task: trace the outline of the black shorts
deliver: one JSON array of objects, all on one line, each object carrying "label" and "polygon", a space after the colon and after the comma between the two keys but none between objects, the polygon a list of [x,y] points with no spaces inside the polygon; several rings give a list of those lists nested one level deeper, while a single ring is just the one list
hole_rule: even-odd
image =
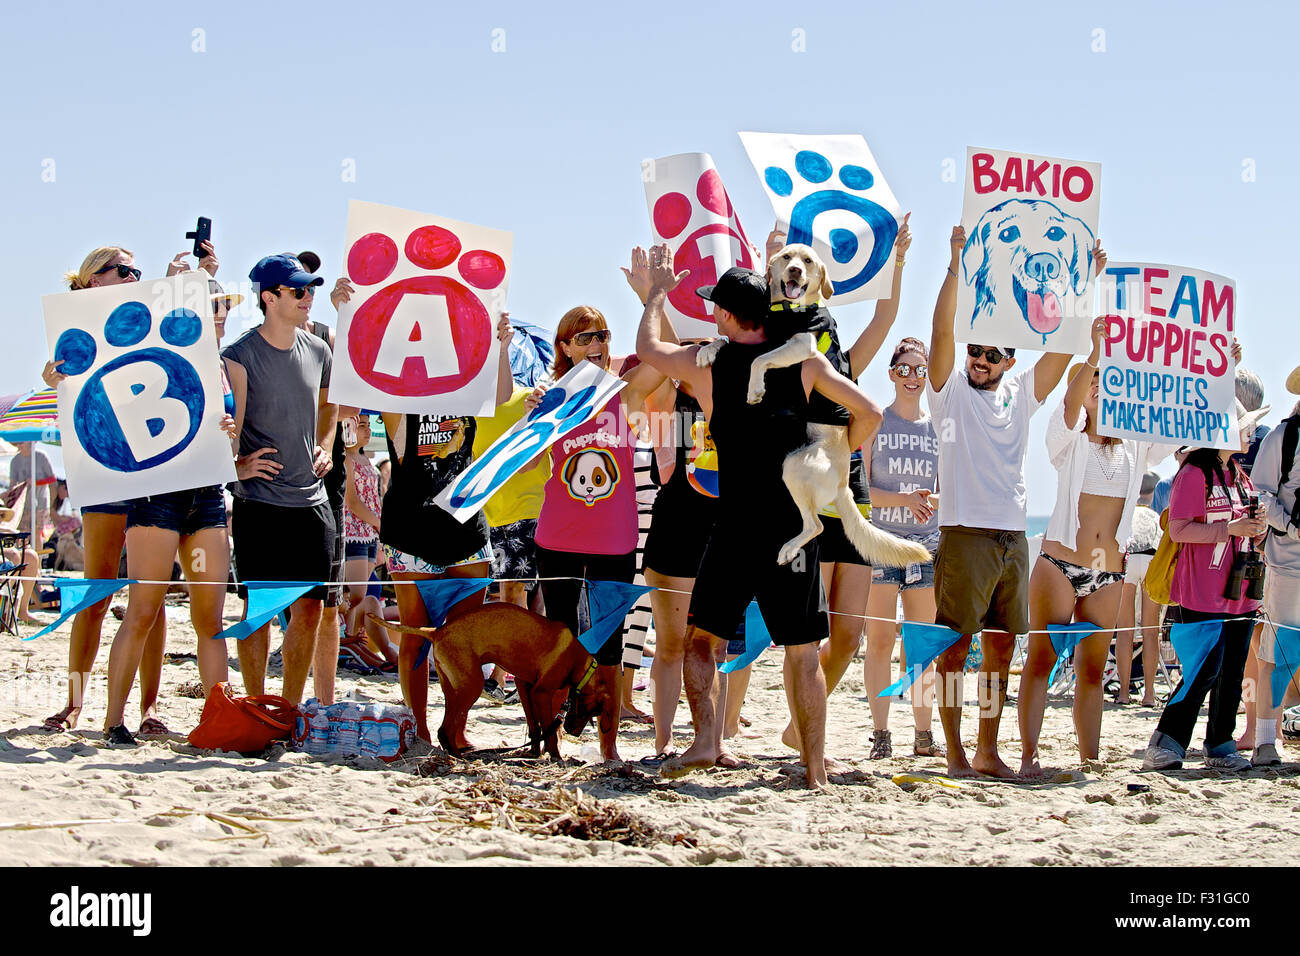
[{"label": "black shorts", "polygon": [[754,534],[758,518],[748,520],[718,521],[710,538],[692,591],[688,623],[717,637],[732,639],[743,620],[747,606],[755,597],[774,644],[781,646],[795,646],[821,641],[829,635],[827,604],[822,584],[818,538],[814,538],[790,564],[779,566],[776,559],[782,545],[791,535],[774,534],[771,525]]},{"label": "black shorts", "polygon": [[665,576],[695,579],[715,522],[717,501],[695,491],[683,480],[680,484],[671,483],[659,491],[653,506],[651,523],[644,550],[643,567]]},{"label": "black shorts", "polygon": [[869,563],[846,537],[841,518],[821,515],[819,517],[823,525],[823,532],[817,537],[820,544],[820,560],[824,563],[838,563],[870,567]]},{"label": "black shorts", "polygon": [[[235,497],[232,524],[235,561],[242,581],[300,581],[329,582],[336,537],[332,510],[327,503],[308,507],[287,507]],[[326,597],[326,587],[322,585],[308,592],[305,597],[321,601]]]},{"label": "black shorts", "polygon": [[331,509],[335,527],[329,574],[325,580],[334,583],[325,590],[324,607],[337,607],[341,602],[343,588],[341,583],[345,578],[346,552],[343,515],[341,510]]},{"label": "black shorts", "polygon": [[503,526],[490,528],[490,540],[492,548],[492,576],[498,579],[525,581],[537,579],[536,538],[537,518],[520,520]]}]

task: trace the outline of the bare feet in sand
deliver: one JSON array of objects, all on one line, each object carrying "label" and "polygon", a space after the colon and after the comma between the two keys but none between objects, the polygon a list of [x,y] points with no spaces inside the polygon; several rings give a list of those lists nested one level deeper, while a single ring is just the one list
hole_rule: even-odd
[{"label": "bare feet in sand", "polygon": [[827,756],[824,760],[825,769],[828,775],[833,774],[838,775],[852,773],[853,768],[838,759]]},{"label": "bare feet in sand", "polygon": [[972,766],[975,771],[982,775],[999,779],[1015,780],[1019,779],[1018,775],[1007,766],[996,754],[984,755],[977,753]]},{"label": "bare feet in sand", "polygon": [[1022,758],[1022,761],[1019,772],[1019,776],[1027,778],[1038,778],[1043,776],[1044,772],[1039,763],[1036,757]]},{"label": "bare feet in sand", "polygon": [[727,769],[734,769],[741,766],[741,762],[735,755],[724,749],[716,751],[701,744],[693,744],[687,750],[664,761],[660,766],[660,776],[671,779],[682,776],[693,770],[712,767]]},{"label": "bare feet in sand", "polygon": [[797,751],[801,750],[800,738],[797,730],[792,720],[783,731],[781,739],[783,744],[789,748]]},{"label": "bare feet in sand", "polygon": [[1250,735],[1244,734],[1236,741],[1236,749],[1239,751],[1250,751],[1254,749],[1254,736],[1252,732]]}]

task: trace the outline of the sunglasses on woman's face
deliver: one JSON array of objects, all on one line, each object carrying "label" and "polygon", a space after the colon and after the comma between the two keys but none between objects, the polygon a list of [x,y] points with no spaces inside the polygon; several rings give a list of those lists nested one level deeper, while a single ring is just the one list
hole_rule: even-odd
[{"label": "sunglasses on woman's face", "polygon": [[900,362],[893,367],[893,371],[901,378],[905,379],[910,377],[915,373],[916,377],[923,380],[927,377],[928,365],[921,364],[914,366],[908,363]]},{"label": "sunglasses on woman's face", "polygon": [[1002,352],[997,349],[988,349],[975,345],[968,345],[968,355],[972,358],[979,358],[982,356],[989,362],[993,364],[1000,364],[1006,357]]},{"label": "sunglasses on woman's face", "polygon": [[604,344],[610,340],[611,334],[610,330],[596,330],[594,331],[587,331],[575,334],[572,338],[572,342],[579,347],[585,347],[591,344],[593,340]]},{"label": "sunglasses on woman's face", "polygon": [[125,280],[129,277],[136,281],[140,280],[142,273],[140,269],[122,264],[116,264],[107,266],[95,272],[94,275],[102,275],[110,271],[115,269],[119,278]]},{"label": "sunglasses on woman's face", "polygon": [[281,287],[280,291],[286,291],[293,295],[295,299],[300,300],[309,295],[314,296],[314,287],[311,286],[297,288],[289,287]]}]

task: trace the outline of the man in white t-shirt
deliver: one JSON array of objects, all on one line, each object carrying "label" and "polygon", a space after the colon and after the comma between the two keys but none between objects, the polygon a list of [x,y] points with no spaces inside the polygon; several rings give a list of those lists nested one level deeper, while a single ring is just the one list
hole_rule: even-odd
[{"label": "man in white t-shirt", "polygon": [[[1015,635],[1028,632],[1028,589],[1030,569],[1026,536],[1025,456],[1031,418],[1060,381],[1072,356],[1048,352],[1030,369],[1008,376],[1015,363],[1014,350],[969,344],[964,368],[956,371],[954,323],[960,256],[966,241],[965,229],[958,225],[951,236],[951,262],[934,310],[927,398],[939,441],[940,542],[935,562],[936,622],[964,636],[938,659],[936,687],[940,716],[947,743],[949,775],[957,776],[989,775],[1014,779],[1016,775],[997,755],[997,740]],[[973,633],[982,632],[983,658],[979,673],[980,714],[977,747],[973,762],[967,762],[960,735],[963,667]]]}]

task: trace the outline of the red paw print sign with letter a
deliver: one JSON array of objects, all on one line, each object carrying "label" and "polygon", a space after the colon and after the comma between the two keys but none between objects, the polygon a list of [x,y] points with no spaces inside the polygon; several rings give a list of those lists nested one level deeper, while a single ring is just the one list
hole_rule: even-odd
[{"label": "red paw print sign with letter a", "polygon": [[383,205],[353,201],[349,205],[344,272],[356,291],[340,308],[330,395],[332,402],[402,413],[492,415],[497,384],[496,325],[505,306],[512,242],[511,233]]},{"label": "red paw print sign with letter a", "polygon": [[668,296],[668,315],[679,337],[718,335],[711,304],[695,294],[696,288],[714,284],[727,269],[736,266],[762,271],[764,267],[757,251],[744,232],[711,157],[705,153],[685,153],[645,162],[642,172],[655,243],[667,243],[673,252],[675,270],[691,272]]}]

